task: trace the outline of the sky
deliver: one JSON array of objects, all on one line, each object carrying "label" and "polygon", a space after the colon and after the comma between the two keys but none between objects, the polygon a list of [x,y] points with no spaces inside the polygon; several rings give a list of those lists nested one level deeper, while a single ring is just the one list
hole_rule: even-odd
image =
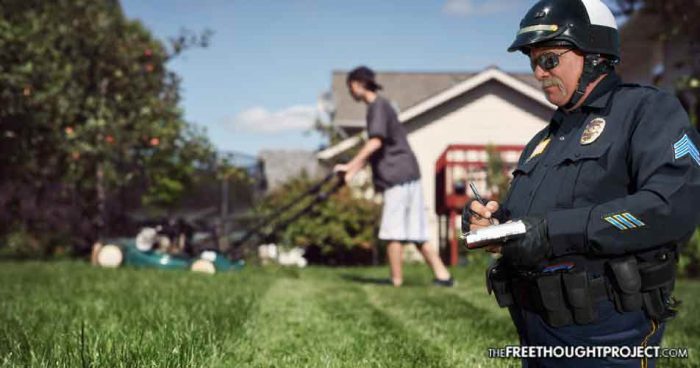
[{"label": "sky", "polygon": [[183,27],[198,33],[208,29],[214,32],[208,48],[188,50],[167,65],[182,78],[182,106],[186,120],[206,128],[209,138],[218,149],[255,155],[262,149],[298,149],[315,150],[325,143],[324,138],[310,130],[317,115],[317,102],[321,94],[330,89],[332,71],[349,70],[359,65],[366,65],[377,71],[479,71],[494,65],[506,71],[527,71],[530,65],[524,55],[505,52],[518,28],[519,21],[535,0],[209,0],[121,0],[127,18],[140,20],[158,38],[164,40],[177,35]]}]

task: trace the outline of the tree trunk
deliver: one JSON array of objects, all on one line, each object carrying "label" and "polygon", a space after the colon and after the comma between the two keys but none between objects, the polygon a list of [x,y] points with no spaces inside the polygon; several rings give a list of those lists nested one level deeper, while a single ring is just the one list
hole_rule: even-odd
[{"label": "tree trunk", "polygon": [[105,224],[106,194],[105,184],[104,177],[104,168],[102,163],[98,163],[96,170],[96,186],[97,212],[95,222],[96,230],[98,239],[102,239]]}]

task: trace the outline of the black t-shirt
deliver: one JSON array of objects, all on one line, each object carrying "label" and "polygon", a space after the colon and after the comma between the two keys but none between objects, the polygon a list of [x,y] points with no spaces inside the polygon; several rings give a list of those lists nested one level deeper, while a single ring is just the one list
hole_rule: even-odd
[{"label": "black t-shirt", "polygon": [[373,153],[369,160],[372,168],[374,185],[376,189],[382,191],[390,187],[412,181],[420,178],[420,171],[416,158],[409,145],[405,129],[399,121],[396,113],[389,101],[379,95],[368,107],[367,116],[367,124],[368,134],[370,138],[376,137],[382,139],[382,147],[377,151]]}]

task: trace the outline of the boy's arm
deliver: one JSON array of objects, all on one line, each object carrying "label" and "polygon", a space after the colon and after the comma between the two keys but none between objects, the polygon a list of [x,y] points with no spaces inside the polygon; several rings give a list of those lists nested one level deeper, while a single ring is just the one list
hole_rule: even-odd
[{"label": "boy's arm", "polygon": [[346,183],[350,182],[355,175],[364,167],[371,155],[382,147],[382,140],[378,137],[371,137],[364,145],[351,161],[345,164],[339,164],[334,167],[334,172],[345,172],[344,178]]}]

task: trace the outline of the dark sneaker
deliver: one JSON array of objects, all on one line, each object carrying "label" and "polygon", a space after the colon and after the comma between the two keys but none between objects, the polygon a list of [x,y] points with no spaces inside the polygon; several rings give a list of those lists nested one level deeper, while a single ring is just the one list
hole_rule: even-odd
[{"label": "dark sneaker", "polygon": [[454,278],[450,277],[450,278],[445,280],[435,279],[433,280],[433,284],[437,286],[446,287],[453,287],[455,283],[455,282]]}]

